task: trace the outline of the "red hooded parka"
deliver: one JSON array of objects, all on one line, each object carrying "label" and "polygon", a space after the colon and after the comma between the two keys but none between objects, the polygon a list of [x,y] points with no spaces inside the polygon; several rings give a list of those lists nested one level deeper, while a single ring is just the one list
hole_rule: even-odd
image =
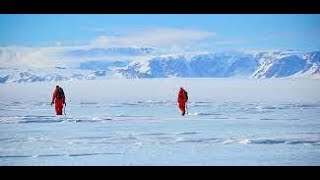
[{"label": "red hooded parka", "polygon": [[53,94],[52,97],[52,102],[54,102],[55,106],[56,115],[62,115],[63,109],[63,104],[65,104],[65,97],[64,97],[60,99],[57,98],[58,93],[58,89],[61,87],[59,87],[55,89]]},{"label": "red hooded parka", "polygon": [[184,114],[186,110],[185,109],[185,105],[188,100],[187,92],[182,88],[180,88],[180,90],[178,94],[178,99],[177,99],[179,106],[179,108],[182,112]]}]

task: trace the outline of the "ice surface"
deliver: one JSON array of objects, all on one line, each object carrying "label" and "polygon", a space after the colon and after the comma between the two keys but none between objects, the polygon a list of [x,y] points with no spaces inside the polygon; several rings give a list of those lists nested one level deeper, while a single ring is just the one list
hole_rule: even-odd
[{"label": "ice surface", "polygon": [[[66,82],[59,84],[64,88],[67,98],[66,116],[56,117],[50,104],[50,97],[55,84],[51,83],[1,84],[0,91],[0,165],[320,165],[320,123],[319,118],[320,112],[319,81],[311,80],[264,80],[260,81],[232,79],[154,79],[152,80],[117,80]],[[188,113],[185,117],[181,117],[176,102],[176,94],[180,86],[186,87],[189,94]]]}]

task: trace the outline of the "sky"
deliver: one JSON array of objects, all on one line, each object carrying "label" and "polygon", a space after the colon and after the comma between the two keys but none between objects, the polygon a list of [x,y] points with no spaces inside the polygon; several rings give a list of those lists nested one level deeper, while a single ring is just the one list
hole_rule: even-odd
[{"label": "sky", "polygon": [[111,46],[149,45],[163,48],[198,49],[277,49],[320,50],[320,15],[287,14],[289,15],[266,14],[160,14],[104,14],[100,15],[88,14],[73,14],[69,15],[61,14],[33,14],[16,14],[2,14],[0,17],[0,46],[25,46],[29,47],[58,46],[74,46],[89,45],[102,47]]}]

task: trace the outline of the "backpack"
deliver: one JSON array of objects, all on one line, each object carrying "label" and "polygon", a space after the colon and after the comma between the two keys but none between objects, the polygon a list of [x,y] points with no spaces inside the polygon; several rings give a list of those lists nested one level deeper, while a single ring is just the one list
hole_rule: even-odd
[{"label": "backpack", "polygon": [[185,91],[184,90],[186,101],[188,101],[188,93]]},{"label": "backpack", "polygon": [[61,99],[65,97],[64,92],[62,88],[59,88],[57,94],[56,98],[59,99]]}]

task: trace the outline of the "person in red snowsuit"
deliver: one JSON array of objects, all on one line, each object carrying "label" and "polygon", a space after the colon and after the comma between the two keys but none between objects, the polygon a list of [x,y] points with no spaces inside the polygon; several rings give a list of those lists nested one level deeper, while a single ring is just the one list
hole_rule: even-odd
[{"label": "person in red snowsuit", "polygon": [[188,95],[186,91],[181,87],[180,88],[178,95],[178,99],[177,99],[179,106],[180,111],[181,109],[182,115],[183,116],[184,116],[186,111],[186,103],[188,100]]},{"label": "person in red snowsuit", "polygon": [[51,107],[53,103],[54,105],[55,103],[55,109],[56,115],[62,115],[63,109],[63,105],[66,105],[65,100],[65,96],[62,88],[57,85],[53,93],[52,98]]}]

